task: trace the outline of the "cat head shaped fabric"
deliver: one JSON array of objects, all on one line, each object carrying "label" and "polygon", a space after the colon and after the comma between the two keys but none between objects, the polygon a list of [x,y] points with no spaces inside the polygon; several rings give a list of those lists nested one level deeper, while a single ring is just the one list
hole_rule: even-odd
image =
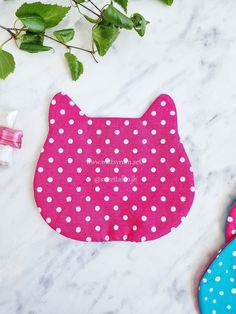
[{"label": "cat head shaped fabric", "polygon": [[226,228],[226,241],[229,242],[236,236],[236,202],[231,208],[227,219]]},{"label": "cat head shaped fabric", "polygon": [[51,102],[49,113],[49,132],[37,164],[34,181],[34,191],[36,203],[44,220],[59,233],[70,238],[83,241],[143,241],[156,239],[170,232],[179,225],[188,212],[192,204],[194,196],[194,180],[191,166],[178,133],[176,110],[173,100],[168,95],[160,95],[140,118],[97,118],[87,117],[67,95],[60,93],[55,96]]},{"label": "cat head shaped fabric", "polygon": [[[232,213],[235,213],[235,204],[232,208],[228,217],[228,221],[226,227],[226,244],[223,249],[220,250],[219,253],[213,260],[210,264],[200,280],[198,296],[199,306],[201,314],[217,314],[236,313],[236,236],[233,237],[231,231],[232,231],[231,226],[232,224],[233,226]],[[235,229],[235,222],[234,227]]]}]

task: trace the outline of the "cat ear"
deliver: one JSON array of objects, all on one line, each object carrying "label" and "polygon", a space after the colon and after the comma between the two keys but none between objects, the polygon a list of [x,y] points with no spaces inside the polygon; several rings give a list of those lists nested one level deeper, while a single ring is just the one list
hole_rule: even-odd
[{"label": "cat ear", "polygon": [[174,133],[178,131],[177,122],[177,118],[176,107],[173,100],[170,96],[163,94],[158,97],[155,100],[149,107],[146,111],[141,118],[143,122],[143,124],[150,124],[153,126],[164,126],[168,127],[170,131]]},{"label": "cat ear", "polygon": [[236,238],[236,202],[235,202],[232,207],[231,207],[227,218],[225,234],[226,234],[226,241],[227,243],[231,241],[235,236]]},{"label": "cat ear", "polygon": [[50,129],[54,125],[64,125],[73,124],[73,122],[76,116],[76,121],[79,121],[84,120],[87,118],[85,114],[83,112],[74,102],[70,97],[63,93],[57,93],[52,99],[50,103],[49,109],[49,113],[48,117]]}]

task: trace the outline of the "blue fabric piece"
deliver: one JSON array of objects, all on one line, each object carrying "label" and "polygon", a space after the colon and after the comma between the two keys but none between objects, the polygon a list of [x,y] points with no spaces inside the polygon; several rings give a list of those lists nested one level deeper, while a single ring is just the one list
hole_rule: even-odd
[{"label": "blue fabric piece", "polygon": [[236,314],[236,238],[234,238],[219,254],[214,260],[209,267],[201,279],[199,289],[198,296],[200,309],[202,314]]}]

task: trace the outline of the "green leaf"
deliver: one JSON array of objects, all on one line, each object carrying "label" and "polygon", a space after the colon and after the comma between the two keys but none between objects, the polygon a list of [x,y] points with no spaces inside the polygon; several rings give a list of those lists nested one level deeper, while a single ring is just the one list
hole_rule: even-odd
[{"label": "green leaf", "polygon": [[97,49],[100,56],[104,56],[112,45],[114,41],[115,41],[119,34],[119,30],[116,26],[112,25],[109,26],[101,24],[97,24],[99,25],[95,25],[92,30],[92,34],[93,40],[95,44]]},{"label": "green leaf", "polygon": [[128,0],[114,0],[114,2],[118,3],[124,10],[126,13],[127,11]]},{"label": "green leaf", "polygon": [[173,4],[174,0],[162,0],[163,2],[170,6]]},{"label": "green leaf", "polygon": [[89,16],[85,14],[83,14],[84,18],[89,22],[95,24],[98,22],[99,18],[96,19],[92,18]]},{"label": "green leaf", "polygon": [[133,21],[134,28],[135,30],[141,37],[144,36],[146,29],[147,24],[149,24],[149,21],[146,21],[144,17],[140,14],[139,13],[135,13],[131,16],[131,20]]},{"label": "green leaf", "polygon": [[23,43],[25,42],[21,43],[20,47],[19,47],[20,49],[30,53],[34,53],[43,52],[49,51],[53,49],[52,47],[44,46],[42,44],[34,43]]},{"label": "green leaf", "polygon": [[44,36],[43,34],[37,34],[29,32],[27,32],[23,35],[22,35],[21,39],[21,43],[26,43],[37,44],[41,45],[43,44]]},{"label": "green leaf", "polygon": [[53,32],[53,34],[56,38],[58,40],[63,43],[66,43],[74,38],[75,33],[74,29],[63,29],[61,30],[60,30]]},{"label": "green leaf", "polygon": [[103,10],[102,15],[103,19],[108,22],[118,27],[128,29],[132,29],[133,27],[133,23],[131,19],[118,10],[111,4],[110,4]]},{"label": "green leaf", "polygon": [[71,74],[72,80],[75,81],[79,78],[82,73],[83,75],[83,65],[79,60],[78,62],[77,57],[69,52],[65,53],[65,55]]},{"label": "green leaf", "polygon": [[44,21],[46,25],[46,28],[50,28],[55,26],[60,23],[62,19],[63,19],[70,9],[70,7],[65,7],[57,5],[45,4],[44,4],[40,2],[36,2],[32,3],[25,3],[16,11],[16,15],[19,19],[23,18],[27,16],[37,15],[41,17]]},{"label": "green leaf", "polygon": [[32,15],[30,16],[23,16],[19,18],[25,27],[30,31],[35,33],[44,32],[46,28],[46,25],[42,17],[38,15]]},{"label": "green leaf", "polygon": [[86,1],[84,0],[76,0],[76,1],[78,4],[83,3]]},{"label": "green leaf", "polygon": [[13,73],[15,68],[15,64],[14,57],[8,52],[1,49],[0,50],[0,79],[1,79],[5,80],[7,76],[11,73]]}]

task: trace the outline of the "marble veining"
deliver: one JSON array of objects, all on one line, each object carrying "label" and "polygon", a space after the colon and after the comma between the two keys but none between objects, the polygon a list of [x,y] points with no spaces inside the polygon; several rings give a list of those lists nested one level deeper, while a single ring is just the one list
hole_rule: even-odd
[{"label": "marble veining", "polygon": [[[64,49],[59,46],[54,54],[27,55],[21,51],[17,51],[12,43],[5,48],[14,53],[17,65],[15,74],[10,76],[8,80],[0,82],[0,106],[20,110],[16,126],[24,130],[23,150],[14,153],[14,167],[0,169],[0,209],[1,213],[0,228],[0,313],[9,314],[165,314],[198,314],[195,297],[195,291],[200,274],[211,257],[224,242],[223,224],[230,204],[236,197],[236,167],[235,163],[236,147],[236,90],[234,70],[236,66],[236,41],[235,26],[236,2],[231,0],[221,1],[175,0],[175,5],[170,8],[156,0],[140,1],[130,0],[129,12],[140,10],[151,21],[146,36],[141,40],[135,33],[124,31],[108,55],[95,64],[90,56],[79,54],[85,65],[85,73],[76,84],[70,80],[63,57]],[[193,207],[185,222],[173,233],[156,241],[145,243],[82,243],[73,241],[60,236],[46,225],[38,213],[33,199],[32,182],[36,161],[47,132],[47,112],[51,97],[60,90],[65,90],[89,116],[140,116],[157,95],[164,93],[171,94],[178,108],[179,130],[195,171],[196,195]],[[0,1],[1,24],[10,26],[14,20],[13,12],[23,1]],[[76,24],[80,35],[80,44],[88,47],[89,41],[85,38],[88,30],[81,19],[77,19],[76,12],[72,12],[63,23],[66,28]],[[0,32],[1,42],[7,34]]]}]

